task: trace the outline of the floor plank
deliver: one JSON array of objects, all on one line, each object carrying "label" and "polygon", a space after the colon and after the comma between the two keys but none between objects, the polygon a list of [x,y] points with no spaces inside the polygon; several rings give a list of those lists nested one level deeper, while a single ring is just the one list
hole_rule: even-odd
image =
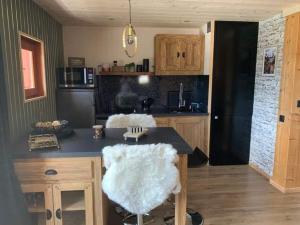
[{"label": "floor plank", "polygon": [[268,180],[248,166],[224,166],[212,167],[208,166],[201,168],[189,169],[188,202],[188,207],[198,211],[205,217],[205,225],[300,225],[300,193],[287,194],[283,194],[269,184]]}]

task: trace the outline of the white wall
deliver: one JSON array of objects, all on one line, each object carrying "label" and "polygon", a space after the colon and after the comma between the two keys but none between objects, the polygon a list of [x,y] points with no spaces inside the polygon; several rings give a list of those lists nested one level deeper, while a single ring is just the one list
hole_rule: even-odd
[{"label": "white wall", "polygon": [[105,63],[111,63],[116,59],[120,65],[131,62],[141,63],[143,58],[150,58],[150,69],[152,69],[154,54],[154,36],[157,34],[200,34],[200,28],[155,28],[137,27],[136,30],[138,37],[138,50],[137,55],[133,58],[128,58],[125,54],[122,48],[122,35],[123,27],[81,27],[65,26],[63,29],[65,65],[67,62],[67,57],[85,57],[87,66],[97,67],[97,65]]},{"label": "white wall", "polygon": [[203,34],[204,32],[205,36],[205,46],[204,55],[205,53],[204,58],[204,74],[209,74],[210,68],[210,61],[211,45],[211,32],[209,33],[207,33],[207,24],[205,24],[201,29]]}]

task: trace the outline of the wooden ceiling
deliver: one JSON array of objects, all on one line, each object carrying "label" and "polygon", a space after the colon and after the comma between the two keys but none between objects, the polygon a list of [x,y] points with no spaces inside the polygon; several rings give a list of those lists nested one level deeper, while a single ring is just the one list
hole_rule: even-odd
[{"label": "wooden ceiling", "polygon": [[[294,7],[298,4],[300,4],[300,0],[131,0],[132,4],[132,10],[133,24],[137,26],[174,27],[198,27],[210,20],[223,20],[246,21],[258,21],[263,20],[279,13],[286,8]],[[128,21],[128,0],[33,0],[38,4],[65,25],[80,25],[117,26],[124,26]]]}]

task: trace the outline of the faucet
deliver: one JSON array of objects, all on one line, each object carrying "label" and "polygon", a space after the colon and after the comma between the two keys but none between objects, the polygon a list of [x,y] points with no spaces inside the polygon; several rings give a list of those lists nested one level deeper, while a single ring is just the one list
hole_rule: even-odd
[{"label": "faucet", "polygon": [[179,101],[178,108],[181,109],[183,107],[185,107],[185,100],[183,98],[183,83],[180,83],[179,97]]}]

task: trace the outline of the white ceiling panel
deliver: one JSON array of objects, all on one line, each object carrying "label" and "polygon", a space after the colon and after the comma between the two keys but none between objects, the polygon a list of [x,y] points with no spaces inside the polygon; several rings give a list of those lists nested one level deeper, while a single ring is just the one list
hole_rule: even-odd
[{"label": "white ceiling panel", "polygon": [[[135,26],[168,27],[198,27],[210,20],[223,20],[246,21],[258,21],[263,20],[279,13],[284,9],[292,7],[300,4],[300,0],[131,0],[132,4],[132,13],[133,23]],[[62,24],[67,25],[107,26],[124,26],[128,21],[128,0],[33,0],[39,5],[59,20]]]}]

